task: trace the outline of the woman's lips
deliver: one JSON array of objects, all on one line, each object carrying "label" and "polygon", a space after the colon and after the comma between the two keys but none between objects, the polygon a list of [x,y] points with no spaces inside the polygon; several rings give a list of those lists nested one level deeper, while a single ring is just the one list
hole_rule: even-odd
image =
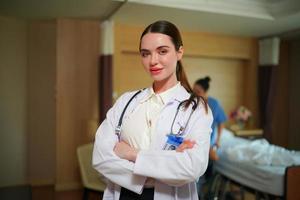
[{"label": "woman's lips", "polygon": [[156,75],[160,73],[162,70],[162,68],[150,68],[150,72],[152,75]]}]

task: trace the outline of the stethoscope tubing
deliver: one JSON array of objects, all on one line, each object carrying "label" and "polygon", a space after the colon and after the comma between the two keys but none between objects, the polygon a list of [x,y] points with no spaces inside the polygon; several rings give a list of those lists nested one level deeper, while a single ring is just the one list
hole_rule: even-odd
[{"label": "stethoscope tubing", "polygon": [[[177,117],[179,111],[182,106],[185,106],[184,104],[188,102],[190,100],[188,99],[186,100],[185,100],[181,102],[180,102],[178,106],[174,117],[172,123],[170,133],[174,135],[178,136],[182,136],[183,135],[185,130],[189,123],[192,115],[197,107],[198,104],[194,99],[190,102],[193,104],[191,113],[190,114],[188,118],[186,124],[185,122],[185,126],[181,126],[177,133],[175,134],[174,134],[173,129],[173,127]],[[184,107],[184,109],[188,109],[185,107]]]},{"label": "stethoscope tubing", "polygon": [[[182,106],[186,106],[184,104],[188,102],[190,100],[188,99],[179,103],[174,118],[172,122],[171,128],[171,132],[170,133],[177,136],[182,136],[184,132],[190,121],[190,119],[196,108],[197,108],[198,102],[196,102],[193,98],[191,101],[192,105],[193,103],[192,110],[185,125],[186,126],[181,126],[179,130],[176,134],[174,134],[173,129],[173,127],[179,111]],[[129,99],[121,114],[119,119],[118,124],[115,130],[115,134],[117,135],[119,142],[121,139],[121,129],[124,115],[129,105],[134,98],[140,93],[145,89],[143,89],[138,91]],[[188,109],[186,108],[184,107],[184,109]]]},{"label": "stethoscope tubing", "polygon": [[119,119],[119,121],[117,126],[115,130],[115,134],[117,135],[118,139],[119,142],[121,138],[121,129],[124,115],[127,109],[127,108],[131,102],[137,95],[143,91],[144,90],[140,90],[136,92],[130,99],[127,103],[123,110]]}]

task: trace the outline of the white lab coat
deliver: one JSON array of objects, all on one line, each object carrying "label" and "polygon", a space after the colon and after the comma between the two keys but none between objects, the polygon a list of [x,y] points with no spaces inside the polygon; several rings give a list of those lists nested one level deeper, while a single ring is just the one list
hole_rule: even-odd
[{"label": "white lab coat", "polygon": [[[180,88],[174,97],[163,108],[158,119],[154,138],[151,140],[150,150],[142,150],[139,152],[135,163],[119,158],[113,151],[115,145],[118,139],[115,134],[115,130],[124,107],[135,92],[129,92],[122,95],[108,112],[106,118],[97,130],[93,154],[93,167],[108,180],[107,187],[103,196],[103,200],[119,200],[121,187],[123,187],[140,194],[142,191],[147,177],[155,178],[155,183],[154,200],[198,200],[198,197],[195,183],[198,179],[205,171],[207,167],[210,142],[211,125],[213,118],[210,108],[207,115],[203,105],[201,103],[193,114],[186,129],[184,137],[196,141],[195,147],[181,152],[162,150],[165,144],[167,139],[166,135],[170,133],[171,125],[180,102],[189,98],[189,94],[181,85]],[[149,91],[149,87],[135,97],[128,107],[124,116],[125,121],[127,116],[132,113],[139,103],[145,98]],[[180,126],[185,124],[191,111],[191,105],[187,111],[180,111],[174,124],[173,132],[177,132]]]}]

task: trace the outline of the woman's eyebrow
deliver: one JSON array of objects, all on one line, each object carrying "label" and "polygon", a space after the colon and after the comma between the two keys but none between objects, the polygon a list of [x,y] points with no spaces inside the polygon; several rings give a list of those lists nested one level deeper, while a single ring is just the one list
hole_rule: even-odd
[{"label": "woman's eyebrow", "polygon": [[150,50],[146,49],[140,49],[140,52],[150,52]]},{"label": "woman's eyebrow", "polygon": [[[171,48],[169,46],[163,45],[164,46],[160,46],[155,49],[167,48]],[[146,52],[150,52],[150,50],[146,49],[141,49],[140,52],[143,52],[141,51]]]},{"label": "woman's eyebrow", "polygon": [[165,48],[169,48],[171,47],[164,45],[166,46],[160,46],[156,48],[158,49]]}]

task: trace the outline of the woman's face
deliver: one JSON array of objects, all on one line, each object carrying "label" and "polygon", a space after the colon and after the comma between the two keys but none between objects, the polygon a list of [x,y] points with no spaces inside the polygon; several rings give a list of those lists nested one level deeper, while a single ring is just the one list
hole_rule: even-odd
[{"label": "woman's face", "polygon": [[175,83],[177,82],[176,73],[176,68],[177,62],[182,58],[183,52],[182,46],[177,52],[175,49],[175,47],[171,40],[171,38],[167,35],[159,33],[146,33],[142,38],[141,43],[140,52],[142,63],[146,71],[148,72],[155,82],[165,81]]}]

